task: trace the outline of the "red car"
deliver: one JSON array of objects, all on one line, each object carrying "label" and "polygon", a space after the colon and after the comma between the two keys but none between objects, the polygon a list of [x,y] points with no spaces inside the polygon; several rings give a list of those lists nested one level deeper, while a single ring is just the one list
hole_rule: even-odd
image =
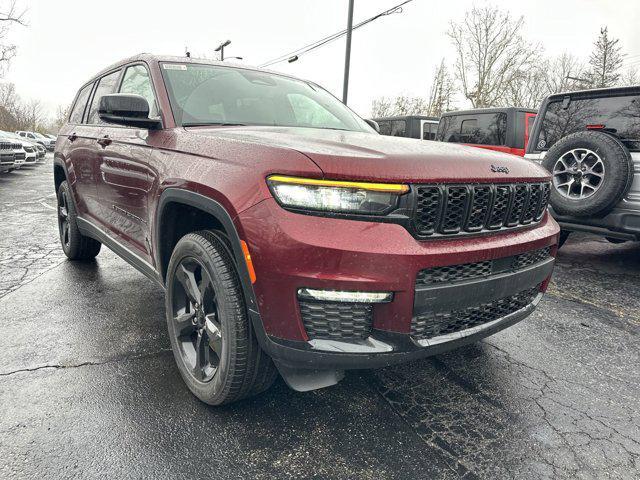
[{"label": "red car", "polygon": [[506,108],[490,108],[447,112],[442,115],[438,128],[436,140],[440,141],[465,144],[470,146],[509,153],[520,156],[524,156],[529,137],[538,111],[529,109],[508,107]]},{"label": "red car", "polygon": [[66,125],[62,128],[56,145],[54,166],[62,249],[71,260],[91,260],[104,244],[165,289],[167,325],[179,371],[193,393],[208,404],[222,404],[261,392],[270,386],[278,371],[293,389],[307,390],[335,384],[347,369],[379,367],[435,354],[488,336],[526,317],[538,303],[551,276],[559,229],[547,212],[549,174],[539,166],[502,153],[382,136],[324,89],[314,83],[271,72],[196,59],[140,55],[107,68],[80,88]]}]

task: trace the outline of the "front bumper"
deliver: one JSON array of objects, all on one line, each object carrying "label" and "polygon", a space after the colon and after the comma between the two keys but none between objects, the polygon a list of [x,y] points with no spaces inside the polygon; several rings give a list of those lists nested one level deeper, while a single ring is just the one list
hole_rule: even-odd
[{"label": "front bumper", "polygon": [[[328,218],[292,213],[283,209],[271,198],[239,214],[235,222],[240,235],[248,244],[257,278],[254,288],[258,309],[251,312],[262,347],[281,365],[291,368],[322,369],[373,368],[440,353],[499,331],[529,315],[539,301],[551,274],[553,258],[525,271],[443,286],[440,290],[416,288],[416,277],[422,269],[505,258],[548,247],[554,257],[559,227],[548,214],[539,224],[523,230],[473,237],[418,241],[401,225]],[[303,322],[297,292],[303,287],[319,289],[394,293],[393,302],[373,306],[372,332],[366,339],[343,341],[309,338]],[[520,288],[538,288],[538,292],[529,304],[507,315],[443,338],[419,338],[411,333],[415,318],[430,308],[467,307],[516,293]]]}]

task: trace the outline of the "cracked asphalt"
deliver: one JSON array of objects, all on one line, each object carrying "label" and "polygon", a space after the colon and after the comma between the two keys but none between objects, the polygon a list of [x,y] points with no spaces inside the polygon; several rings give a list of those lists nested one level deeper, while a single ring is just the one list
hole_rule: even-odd
[{"label": "cracked asphalt", "polygon": [[183,385],[173,361],[164,327],[163,291],[109,251],[103,249],[95,263],[75,264],[65,261],[57,240],[51,159],[46,164],[0,176],[1,233],[0,238],[0,478],[443,478],[492,479],[585,478],[638,479],[640,464],[640,243],[613,245],[600,238],[575,235],[560,252],[553,283],[537,311],[528,320],[469,347],[418,362],[375,371],[350,372],[339,386],[304,394],[291,391],[280,381],[263,396],[221,408],[210,408],[198,402]]}]

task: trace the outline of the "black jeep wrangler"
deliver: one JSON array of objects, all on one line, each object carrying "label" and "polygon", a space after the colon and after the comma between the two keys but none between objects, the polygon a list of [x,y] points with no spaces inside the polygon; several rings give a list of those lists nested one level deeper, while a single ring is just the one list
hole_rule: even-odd
[{"label": "black jeep wrangler", "polygon": [[560,246],[572,231],[581,231],[603,235],[614,243],[630,240],[640,240],[640,86],[634,87],[608,88],[551,95],[542,103],[528,143],[525,158],[541,162],[544,167],[552,173],[551,212],[562,228]]}]

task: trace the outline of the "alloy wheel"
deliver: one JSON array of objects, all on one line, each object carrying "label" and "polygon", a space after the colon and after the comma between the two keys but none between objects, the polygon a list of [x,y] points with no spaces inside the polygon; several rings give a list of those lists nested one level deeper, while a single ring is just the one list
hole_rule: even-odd
[{"label": "alloy wheel", "polygon": [[171,331],[177,342],[179,353],[184,364],[195,379],[200,382],[209,382],[216,374],[222,357],[223,345],[222,327],[219,318],[216,295],[211,278],[203,264],[193,257],[188,257],[181,260],[175,270],[172,280],[171,312],[172,316]]},{"label": "alloy wheel", "polygon": [[605,168],[604,164],[600,156],[590,149],[582,148],[577,148],[564,153],[556,162],[553,168],[553,183],[556,189],[561,196],[574,200],[587,198],[596,193],[601,186],[604,180]]}]

